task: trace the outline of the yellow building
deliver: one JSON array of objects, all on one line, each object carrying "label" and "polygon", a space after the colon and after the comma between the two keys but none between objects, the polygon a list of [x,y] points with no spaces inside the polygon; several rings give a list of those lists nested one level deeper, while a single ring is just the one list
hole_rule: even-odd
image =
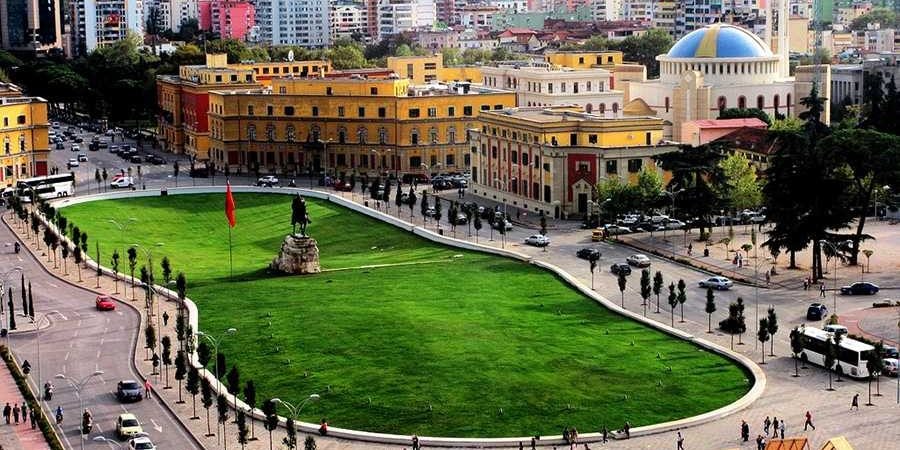
[{"label": "yellow building", "polygon": [[239,172],[245,171],[278,172],[291,174],[326,171],[330,174],[355,171],[359,173],[391,173],[454,172],[466,170],[470,165],[466,131],[479,128],[478,117],[484,111],[504,109],[515,105],[515,93],[461,83],[413,86],[410,80],[391,76],[385,78],[273,79],[271,89],[218,90],[210,92],[210,160],[218,169]]},{"label": "yellow building", "polygon": [[472,193],[529,212],[543,213],[557,217],[587,214],[597,183],[603,178],[622,177],[633,183],[643,168],[656,169],[652,156],[677,150],[676,146],[663,143],[663,119],[650,116],[627,116],[615,118],[585,113],[579,108],[562,106],[545,108],[515,108],[481,114],[481,131],[473,133]]},{"label": "yellow building", "polygon": [[430,56],[387,57],[387,68],[402,78],[410,79],[414,85],[420,85],[435,81],[444,82],[452,82],[465,81],[473,83],[482,83],[482,75],[479,67],[472,66],[444,67],[442,54],[438,53]]},{"label": "yellow building", "polygon": [[6,83],[0,83],[0,139],[4,148],[0,154],[0,188],[13,187],[18,179],[48,174],[49,139],[48,110],[47,102],[42,98],[24,96],[17,86]]},{"label": "yellow building", "polygon": [[603,68],[609,70],[615,66],[623,64],[623,53],[619,51],[559,51],[545,53],[545,61],[554,65],[576,69]]}]

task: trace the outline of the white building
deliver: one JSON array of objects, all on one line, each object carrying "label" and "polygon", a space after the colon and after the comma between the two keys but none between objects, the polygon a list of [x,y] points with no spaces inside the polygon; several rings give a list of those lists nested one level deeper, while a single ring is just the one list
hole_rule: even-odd
[{"label": "white building", "polygon": [[624,100],[624,95],[622,91],[612,89],[611,72],[601,68],[586,69],[578,69],[554,67],[541,61],[532,63],[517,63],[499,64],[495,66],[486,66],[482,68],[484,86],[515,91],[517,95],[517,104],[521,107],[577,105],[584,107],[586,112],[611,115],[619,112]]},{"label": "white building", "polygon": [[835,105],[839,104],[849,97],[851,104],[857,105],[863,102],[864,71],[862,64],[838,64],[831,67],[831,84],[832,94],[831,103]]},{"label": "white building", "polygon": [[357,3],[339,3],[331,6],[331,27],[332,39],[343,38],[350,38],[355,34],[368,35],[368,10],[364,5]]},{"label": "white building", "polygon": [[377,7],[377,16],[378,38],[383,39],[389,36],[416,29],[425,28],[431,29],[436,21],[436,5],[434,0],[379,0]]},{"label": "white building", "polygon": [[98,48],[109,45],[124,38],[129,31],[143,37],[144,23],[143,5],[141,0],[77,0],[73,5],[72,29],[74,49],[77,54],[87,54]]},{"label": "white building", "polygon": [[255,38],[257,42],[273,45],[294,45],[311,48],[320,48],[329,46],[331,42],[331,34],[330,27],[331,21],[329,0],[257,0],[255,4],[256,8],[256,21]]},{"label": "white building", "polygon": [[[831,86],[829,65],[796,67],[796,78],[783,76],[782,66],[788,62],[772,52],[762,39],[743,28],[718,23],[690,33],[679,40],[668,53],[657,57],[661,67],[660,79],[628,82],[628,101],[641,99],[672,127],[665,133],[668,137],[681,135],[681,127],[684,122],[717,118],[720,110],[728,108],[758,108],[773,117],[777,115],[794,116],[798,115],[799,100],[809,94],[813,82],[818,81],[820,96],[830,99]],[[828,123],[830,110],[827,106],[822,120]]]},{"label": "white building", "polygon": [[197,0],[159,0],[156,6],[160,9],[161,29],[170,29],[175,32],[180,32],[181,24],[190,19],[198,19],[198,4]]},{"label": "white building", "polygon": [[524,13],[528,12],[528,1],[524,0],[491,0],[487,3],[498,8],[503,12],[508,13]]},{"label": "white building", "polygon": [[468,28],[491,29],[493,24],[493,19],[494,15],[498,14],[502,11],[497,7],[488,5],[468,5],[457,11],[459,18],[459,24]]},{"label": "white building", "polygon": [[621,0],[621,4],[620,19],[633,21],[648,22],[652,21],[654,10],[654,1],[650,0]]},{"label": "white building", "polygon": [[622,5],[622,0],[594,0],[592,7],[592,19],[595,21],[614,21],[620,19],[620,12]]}]

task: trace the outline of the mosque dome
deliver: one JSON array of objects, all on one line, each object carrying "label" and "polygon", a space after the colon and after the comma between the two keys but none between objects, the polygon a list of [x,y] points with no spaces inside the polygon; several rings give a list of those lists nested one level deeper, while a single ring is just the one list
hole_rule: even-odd
[{"label": "mosque dome", "polygon": [[675,43],[666,56],[670,58],[746,58],[773,57],[772,52],[762,39],[746,29],[731,25],[716,23],[694,31],[686,35]]}]

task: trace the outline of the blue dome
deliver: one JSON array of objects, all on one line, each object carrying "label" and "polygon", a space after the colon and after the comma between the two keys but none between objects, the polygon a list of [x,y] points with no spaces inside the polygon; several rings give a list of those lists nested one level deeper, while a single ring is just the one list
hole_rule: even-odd
[{"label": "blue dome", "polygon": [[736,58],[769,57],[773,56],[767,45],[758,37],[749,31],[739,27],[725,24],[713,24],[692,32],[688,34],[675,43],[666,56],[674,58]]}]

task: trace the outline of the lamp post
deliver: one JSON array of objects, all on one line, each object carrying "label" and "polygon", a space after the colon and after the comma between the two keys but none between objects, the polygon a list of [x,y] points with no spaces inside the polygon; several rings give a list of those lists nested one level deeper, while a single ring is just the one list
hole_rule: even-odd
[{"label": "lamp post", "polygon": [[283,405],[287,409],[289,413],[291,418],[296,422],[300,420],[299,415],[305,405],[310,402],[315,402],[320,400],[320,394],[313,393],[296,406],[279,398],[273,398],[272,400],[274,403]]},{"label": "lamp post", "polygon": [[820,239],[820,243],[827,246],[833,250],[834,254],[834,260],[833,287],[833,314],[837,314],[836,301],[837,284],[838,256],[838,249],[834,245],[827,241],[821,240]]},{"label": "lamp post", "polygon": [[[672,203],[672,218],[675,219],[676,211],[676,200],[677,196],[685,191],[683,188],[675,191],[662,190],[663,194],[670,198]],[[671,248],[673,258],[675,257],[674,242],[673,240]],[[664,235],[663,239],[666,240],[666,233],[667,229],[664,223]]]},{"label": "lamp post", "polygon": [[[377,162],[378,168],[380,169],[379,176],[381,175],[381,171],[385,171],[387,174],[387,169],[382,161],[385,153],[392,153],[394,149],[370,149],[371,152],[375,154],[378,159]],[[393,155],[392,160],[393,162]]]},{"label": "lamp post", "polygon": [[132,217],[120,222],[112,218],[108,218],[107,222],[111,223],[117,227],[120,232],[120,240],[125,242],[124,235],[127,230],[129,226],[138,221],[137,218]]},{"label": "lamp post", "polygon": [[42,363],[41,363],[40,340],[40,324],[44,321],[49,321],[48,315],[53,314],[61,314],[55,310],[49,313],[37,313],[35,318],[25,314],[20,314],[20,316],[26,319],[30,323],[31,323],[35,331],[35,336],[37,360],[37,379],[35,384],[36,388],[40,389],[40,382],[42,381],[41,370]]},{"label": "lamp post", "polygon": [[[98,370],[82,379],[77,382],[69,378],[64,374],[60,373],[56,375],[56,378],[66,380],[73,388],[79,400],[80,407],[79,411],[82,412],[85,410],[83,396],[81,395],[81,391],[92,378],[100,376],[104,373],[102,370]],[[79,431],[80,435],[83,435],[83,427],[79,425]],[[81,449],[84,450],[84,439],[81,439]]]},{"label": "lamp post", "polygon": [[216,363],[215,370],[217,385],[217,392],[221,392],[221,385],[218,361],[218,349],[223,339],[227,336],[235,334],[238,330],[232,327],[225,330],[225,332],[217,338],[217,337],[199,330],[196,334],[208,340],[213,346],[215,362]]},{"label": "lamp post", "polygon": [[[0,274],[0,320],[3,320],[0,324],[0,329],[5,329],[9,324],[7,318],[7,312],[3,305],[4,296],[8,289],[12,274],[17,272],[22,273],[23,271],[22,267],[17,266]],[[7,348],[10,348],[9,339],[9,330],[7,330],[6,337],[6,344]],[[11,297],[8,301],[12,301]]]},{"label": "lamp post", "polygon": [[327,147],[329,143],[333,143],[333,139],[329,139],[325,140],[321,139],[318,139],[318,143],[322,144],[323,150],[323,159],[324,177],[328,177],[328,170]]}]

